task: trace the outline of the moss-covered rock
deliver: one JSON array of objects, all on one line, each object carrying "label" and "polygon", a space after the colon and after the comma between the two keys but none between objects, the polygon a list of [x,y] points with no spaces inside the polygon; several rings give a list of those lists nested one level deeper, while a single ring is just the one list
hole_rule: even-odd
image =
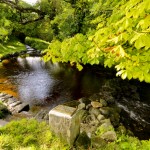
[{"label": "moss-covered rock", "polygon": [[5,118],[9,113],[10,115],[10,113],[6,106],[4,105],[0,102],[0,119]]}]

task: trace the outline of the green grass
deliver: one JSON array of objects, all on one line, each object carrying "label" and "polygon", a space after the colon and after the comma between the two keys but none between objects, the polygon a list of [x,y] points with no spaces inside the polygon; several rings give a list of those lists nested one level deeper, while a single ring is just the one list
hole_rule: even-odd
[{"label": "green grass", "polygon": [[0,128],[0,149],[5,150],[69,150],[69,146],[62,142],[50,132],[49,126],[44,122],[39,122],[33,119],[28,120],[26,119],[22,119],[24,120],[17,121],[13,121],[8,124],[4,127]]},{"label": "green grass", "polygon": [[0,43],[0,57],[4,55],[9,54],[16,52],[19,52],[26,49],[24,44],[23,44],[20,42],[16,40],[12,40],[14,41],[10,41],[7,43],[2,43],[4,44]]},{"label": "green grass", "polygon": [[[60,141],[60,139],[53,135],[50,130],[49,126],[44,122],[39,122],[34,119],[22,119],[24,120],[17,121],[13,121],[8,124],[0,129],[0,150],[71,150],[69,146],[65,143]],[[139,140],[138,138],[122,134],[118,135],[117,141],[113,142],[107,142],[104,145],[100,143],[100,147],[97,147],[96,150],[150,150],[150,140]],[[89,148],[90,150],[94,150],[91,145]],[[78,148],[74,150],[82,150]]]}]

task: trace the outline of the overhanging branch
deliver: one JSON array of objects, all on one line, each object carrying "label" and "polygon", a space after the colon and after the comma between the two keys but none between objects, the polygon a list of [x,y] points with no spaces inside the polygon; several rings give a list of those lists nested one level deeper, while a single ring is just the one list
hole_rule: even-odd
[{"label": "overhanging branch", "polygon": [[17,5],[19,4],[10,0],[0,0],[0,3],[2,3],[6,4],[12,8],[15,9],[21,13],[34,13],[38,14],[38,18],[31,20],[25,21],[25,22],[21,20],[21,24],[25,24],[23,25],[33,22],[38,21],[44,19],[44,17],[46,14],[46,13],[38,9],[36,9],[32,7],[25,8],[19,5]]}]

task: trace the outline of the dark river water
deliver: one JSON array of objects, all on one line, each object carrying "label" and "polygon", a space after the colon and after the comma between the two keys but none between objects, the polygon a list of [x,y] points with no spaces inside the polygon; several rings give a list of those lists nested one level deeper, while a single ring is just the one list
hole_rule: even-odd
[{"label": "dark river water", "polygon": [[91,94],[98,92],[100,88],[103,84],[106,78],[102,75],[95,72],[89,68],[85,69],[81,72],[74,68],[73,68],[66,64],[52,64],[51,62],[45,63],[42,61],[40,57],[27,57],[25,58],[19,58],[18,57],[17,62],[13,62],[5,66],[0,68],[0,78],[4,78],[11,83],[14,87],[14,89],[18,95],[20,100],[28,103],[31,105],[40,105],[52,107],[57,104],[62,103],[66,101],[74,100],[81,97],[93,95]]},{"label": "dark river water", "polygon": [[[72,67],[67,64],[52,64],[51,62],[45,63],[42,61],[40,57],[27,57],[25,58],[17,58],[17,60],[8,64],[4,66],[0,65],[0,91],[10,91],[16,94],[21,101],[24,101],[30,104],[30,106],[38,106],[47,107],[51,109],[55,106],[64,102],[74,100],[82,97],[89,96],[95,93],[99,92],[99,90],[105,83],[108,79],[115,78],[108,70],[100,69],[102,68],[93,66],[92,67],[86,66],[83,71],[79,71]],[[120,101],[116,102],[119,107],[126,113],[125,117],[130,117],[134,121],[133,124],[137,122],[147,129],[150,129],[150,85],[148,84],[142,83],[138,89],[140,96],[140,100],[134,100],[130,99],[130,101],[124,96]]]}]

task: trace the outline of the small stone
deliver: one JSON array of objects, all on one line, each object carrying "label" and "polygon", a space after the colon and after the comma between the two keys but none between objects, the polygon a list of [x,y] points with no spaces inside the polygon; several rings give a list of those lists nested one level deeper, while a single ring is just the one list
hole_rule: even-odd
[{"label": "small stone", "polygon": [[99,125],[99,121],[96,119],[92,121],[89,123],[89,124],[93,126],[98,126]]},{"label": "small stone", "polygon": [[85,122],[88,124],[93,121],[97,119],[96,118],[94,114],[90,115],[89,115],[85,118]]},{"label": "small stone", "polygon": [[93,105],[89,104],[87,105],[86,106],[86,110],[91,109],[89,108]]},{"label": "small stone", "polygon": [[8,94],[4,93],[0,93],[0,97],[6,96]]},{"label": "small stone", "polygon": [[14,106],[14,111],[18,113],[20,113],[22,111],[29,111],[29,104],[23,103],[19,105],[18,104],[15,108]]},{"label": "small stone", "polygon": [[92,116],[93,113],[96,117],[100,114],[100,110],[96,108],[91,107],[89,110],[89,112]]},{"label": "small stone", "polygon": [[80,103],[78,106],[78,110],[85,109],[85,103]]},{"label": "small stone", "polygon": [[0,127],[2,127],[6,125],[7,123],[8,125],[8,122],[1,119],[0,120]]},{"label": "small stone", "polygon": [[109,131],[114,131],[114,127],[112,126],[111,122],[106,122],[104,123],[97,128],[97,135],[101,135],[106,132]]},{"label": "small stone", "polygon": [[98,148],[103,149],[103,146],[105,148],[106,143],[107,145],[106,141],[98,136],[95,136],[91,138],[91,144],[93,148],[100,149]]},{"label": "small stone", "polygon": [[112,142],[117,140],[117,136],[115,132],[116,131],[109,131],[105,132],[105,133],[101,135],[101,138],[107,141],[111,141]]},{"label": "small stone", "polygon": [[97,117],[98,120],[100,121],[105,119],[106,118],[102,115],[100,113]]},{"label": "small stone", "polygon": [[111,123],[110,119],[103,119],[105,120],[101,120],[102,125],[104,123],[112,124]]},{"label": "small stone", "polygon": [[7,100],[7,104],[8,106],[13,103],[17,101],[15,98],[10,98]]},{"label": "small stone", "polygon": [[81,97],[78,101],[81,103],[85,103],[86,105],[90,103],[90,100],[88,98],[84,97],[82,99]]},{"label": "small stone", "polygon": [[94,108],[98,108],[102,107],[102,104],[101,103],[96,101],[92,101],[91,104]]},{"label": "small stone", "polygon": [[94,101],[98,99],[100,99],[100,95],[97,93],[98,94],[94,94],[91,96],[89,98],[90,101]]},{"label": "small stone", "polygon": [[21,104],[21,101],[16,101],[8,106],[11,107],[9,108],[14,107],[18,105]]},{"label": "small stone", "polygon": [[112,123],[114,126],[118,126],[120,119],[120,115],[117,113],[112,114],[110,115],[110,119]]},{"label": "small stone", "polygon": [[10,115],[10,113],[6,106],[1,103],[0,104],[0,119],[5,118],[9,113]]},{"label": "small stone", "polygon": [[75,144],[78,150],[79,149],[88,149],[89,148],[91,144],[91,140],[90,139],[87,135],[86,132],[82,132],[78,137],[75,143]]},{"label": "small stone", "polygon": [[118,132],[121,134],[126,134],[127,131],[126,128],[122,125],[118,127]]},{"label": "small stone", "polygon": [[104,108],[105,107],[107,106],[107,102],[103,99],[100,99],[100,102]]},{"label": "small stone", "polygon": [[109,108],[108,107],[104,107],[99,109],[102,115],[107,116],[109,116],[110,112]]}]

